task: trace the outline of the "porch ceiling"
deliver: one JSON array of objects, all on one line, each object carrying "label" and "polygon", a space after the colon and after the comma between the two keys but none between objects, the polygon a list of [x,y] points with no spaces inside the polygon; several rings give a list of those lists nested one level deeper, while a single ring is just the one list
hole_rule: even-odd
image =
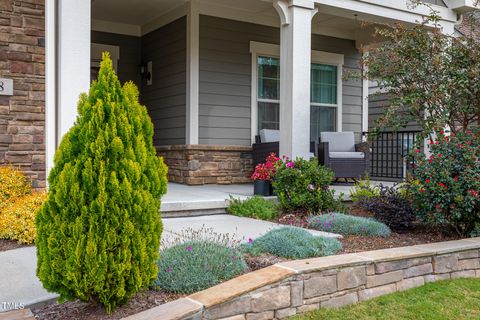
[{"label": "porch ceiling", "polygon": [[187,0],[116,0],[92,0],[92,19],[101,20],[111,22],[128,24],[140,26],[182,5],[189,1]]},{"label": "porch ceiling", "polygon": [[[155,20],[171,11],[184,5],[188,0],[93,0],[92,5],[92,20],[99,21],[130,26],[140,29]],[[222,16],[225,12],[229,12],[224,18],[229,18],[243,20],[255,23],[273,26],[279,26],[280,23],[278,14],[273,7],[271,2],[258,0],[196,0],[200,9],[201,14]],[[313,20],[313,33],[335,36],[336,37],[355,40],[358,35],[360,24],[353,14],[350,17],[340,16],[320,11]],[[238,17],[236,18],[237,14],[233,14],[233,12],[238,12]]]}]

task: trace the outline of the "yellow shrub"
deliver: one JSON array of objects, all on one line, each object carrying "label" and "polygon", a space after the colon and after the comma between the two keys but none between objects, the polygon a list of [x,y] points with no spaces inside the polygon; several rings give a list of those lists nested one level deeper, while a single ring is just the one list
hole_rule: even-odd
[{"label": "yellow shrub", "polygon": [[31,193],[31,183],[29,179],[18,169],[11,166],[0,166],[0,209],[7,204],[7,202],[14,200],[14,198],[23,196]]},{"label": "yellow shrub", "polygon": [[40,193],[33,193],[25,195],[7,203],[0,212],[0,239],[8,239],[17,241],[24,244],[30,244],[34,242],[36,234],[35,219],[37,213],[43,203],[46,199],[47,195],[44,191]]}]

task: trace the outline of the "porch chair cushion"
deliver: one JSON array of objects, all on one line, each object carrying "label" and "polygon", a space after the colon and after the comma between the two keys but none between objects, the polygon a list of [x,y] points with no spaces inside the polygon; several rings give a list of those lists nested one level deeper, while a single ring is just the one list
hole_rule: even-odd
[{"label": "porch chair cushion", "polygon": [[355,152],[355,141],[353,132],[320,132],[320,142],[329,142],[329,149],[330,153],[343,152]]},{"label": "porch chair cushion", "polygon": [[362,152],[329,152],[329,157],[333,159],[363,159],[365,158],[365,154]]},{"label": "porch chair cushion", "polygon": [[278,130],[267,129],[264,129],[260,130],[260,138],[262,143],[277,142],[281,141],[280,140],[280,131]]}]

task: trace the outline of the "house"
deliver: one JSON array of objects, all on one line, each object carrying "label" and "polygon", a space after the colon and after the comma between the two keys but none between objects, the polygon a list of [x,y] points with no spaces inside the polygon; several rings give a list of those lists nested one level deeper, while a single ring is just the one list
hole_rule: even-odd
[{"label": "house", "polygon": [[[280,129],[280,153],[291,157],[310,156],[310,141],[316,141],[320,131],[354,131],[359,141],[362,132],[368,130],[368,81],[345,80],[342,75],[345,71],[360,70],[361,46],[373,42],[374,24],[395,21],[415,25],[429,10],[424,7],[411,8],[405,0],[173,0],[0,0],[0,161],[20,166],[33,177],[35,187],[45,187],[45,177],[52,165],[56,147],[75,120],[78,94],[88,90],[91,79],[95,77],[101,53],[109,50],[121,81],[133,80],[140,87],[141,101],[147,106],[155,128],[154,143],[170,168],[170,180],[186,184],[229,183],[247,182],[252,169],[251,145],[261,128]],[[444,31],[452,33],[462,13],[472,10],[474,6],[471,0],[429,0],[442,17],[441,23]],[[370,23],[368,27],[363,26],[363,20]]]}]

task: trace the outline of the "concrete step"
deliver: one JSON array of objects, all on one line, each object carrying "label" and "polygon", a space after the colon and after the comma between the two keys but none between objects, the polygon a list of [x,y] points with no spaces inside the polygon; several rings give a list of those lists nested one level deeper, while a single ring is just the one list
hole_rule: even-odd
[{"label": "concrete step", "polygon": [[195,201],[180,201],[162,202],[160,212],[161,210],[162,217],[168,218],[171,217],[189,217],[207,215],[222,214],[226,214],[226,209],[228,205],[228,200],[197,200]]}]

